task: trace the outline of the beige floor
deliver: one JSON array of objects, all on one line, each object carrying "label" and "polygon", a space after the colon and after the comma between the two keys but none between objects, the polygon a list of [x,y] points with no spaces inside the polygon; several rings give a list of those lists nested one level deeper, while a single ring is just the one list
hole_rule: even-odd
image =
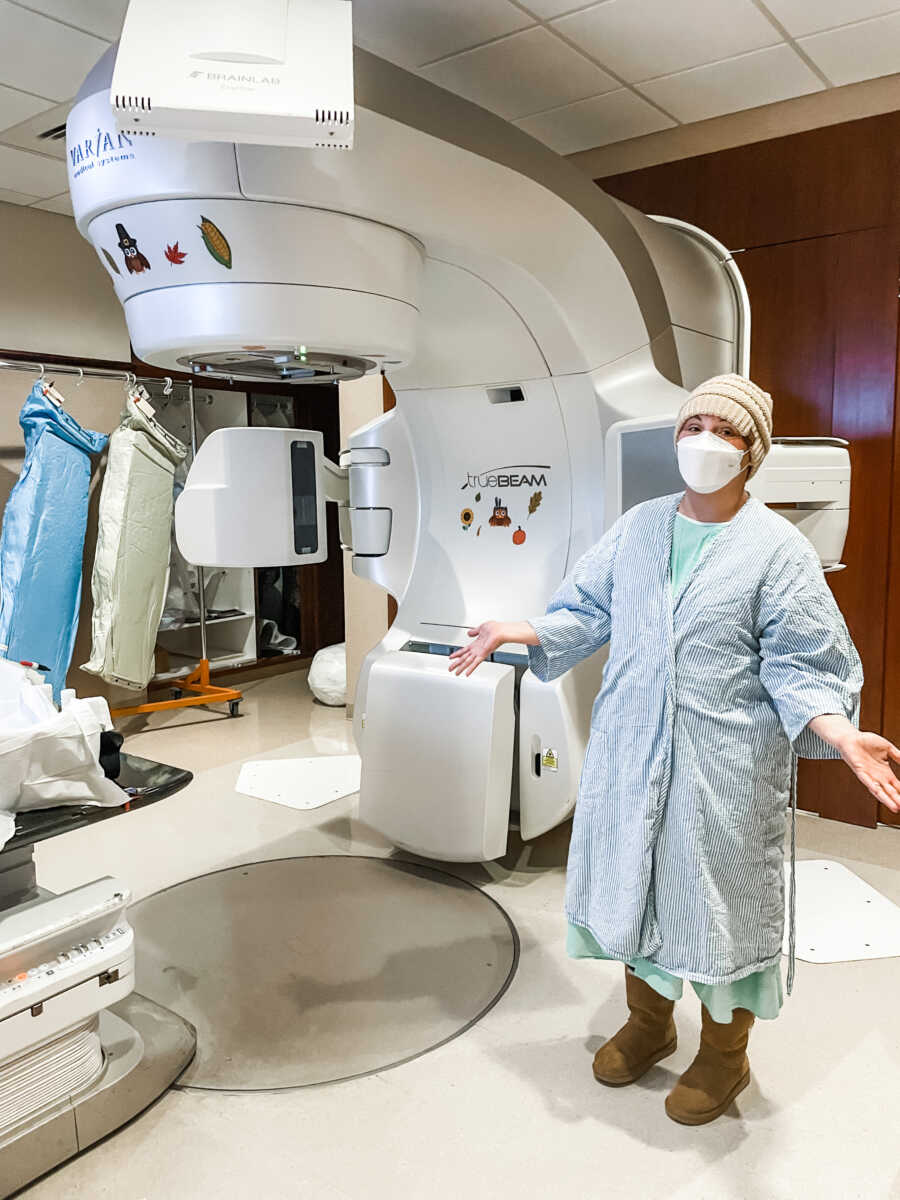
[{"label": "beige floor", "polygon": [[[634,1087],[610,1091],[592,1082],[592,1051],[621,1024],[621,969],[612,964],[567,960],[563,947],[564,830],[529,848],[514,846],[506,862],[467,870],[510,912],[522,938],[522,960],[511,989],[482,1022],[457,1040],[407,1065],[359,1080],[289,1092],[247,1095],[172,1091],[129,1127],[23,1193],[31,1200],[114,1197],[118,1200],[282,1200],[515,1198],[688,1197],[706,1200],[809,1200],[900,1197],[900,958],[826,967],[798,963],[797,990],[779,1021],[758,1026],[752,1041],[754,1081],[731,1112],[712,1126],[691,1131],[666,1120],[662,1104],[665,1092],[694,1055],[699,1007],[692,995],[679,1006],[679,1052]],[[134,723],[126,748],[193,769],[196,777],[189,789],[149,809],[38,846],[38,874],[45,886],[59,890],[108,872],[128,882],[136,897],[221,866],[294,854],[337,853],[390,854],[390,848],[357,821],[355,797],[306,814],[240,796],[233,791],[241,761],[251,757],[344,752],[353,746],[344,712],[313,705],[300,673],[246,684],[245,716],[238,721],[195,713]],[[900,831],[859,829],[801,817],[800,843],[803,856],[837,858],[900,903]]]}]

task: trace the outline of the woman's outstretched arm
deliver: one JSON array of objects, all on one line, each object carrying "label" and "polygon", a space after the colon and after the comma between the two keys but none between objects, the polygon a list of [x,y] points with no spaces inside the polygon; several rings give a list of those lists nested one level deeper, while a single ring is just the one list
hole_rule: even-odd
[{"label": "woman's outstretched arm", "polygon": [[480,663],[486,659],[501,645],[513,643],[534,646],[539,645],[537,635],[532,625],[528,621],[510,622],[488,621],[468,631],[468,636],[473,640],[453,652],[449,658],[449,670],[458,675],[470,675]]}]

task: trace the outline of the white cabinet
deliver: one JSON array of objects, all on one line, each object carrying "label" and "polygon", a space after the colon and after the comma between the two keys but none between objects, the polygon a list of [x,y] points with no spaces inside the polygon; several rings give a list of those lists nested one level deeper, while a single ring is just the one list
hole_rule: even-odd
[{"label": "white cabinet", "polygon": [[[232,668],[256,662],[256,612],[254,571],[246,568],[205,570],[207,649],[211,670]],[[155,676],[156,680],[176,678],[193,670],[201,659],[201,636],[197,604],[197,570],[189,567],[180,571],[172,564],[166,608],[156,644],[167,653],[168,668]],[[194,404],[198,447],[212,431],[220,428],[247,425],[247,393],[194,388]],[[191,443],[190,416],[187,386],[177,385],[169,397],[162,396],[161,385],[152,387],[151,400],[163,425],[187,444]],[[184,467],[175,478],[182,482],[192,458],[189,454]],[[185,587],[192,594],[184,601]]]}]

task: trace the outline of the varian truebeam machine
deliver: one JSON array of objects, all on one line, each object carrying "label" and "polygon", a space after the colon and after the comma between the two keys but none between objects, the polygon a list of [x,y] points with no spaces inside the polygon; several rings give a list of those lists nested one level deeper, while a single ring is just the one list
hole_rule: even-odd
[{"label": "varian truebeam machine", "polygon": [[[686,388],[717,372],[749,369],[749,307],[738,269],[724,246],[685,223],[650,218],[610,198],[567,161],[499,118],[359,49],[350,64],[349,25],[322,34],[321,94],[310,129],[296,123],[294,145],[254,144],[286,138],[269,95],[247,99],[252,71],[238,68],[240,100],[215,81],[201,97],[185,98],[174,67],[149,80],[126,52],[141,33],[141,62],[153,63],[154,28],[126,24],[118,63],[112,48],[86,80],[68,124],[70,184],[77,226],[93,245],[122,303],[136,354],[156,366],[210,376],[292,383],[384,370],[397,394],[397,408],[351,435],[337,466],[325,462],[315,433],[248,429],[219,431],[201,447],[175,512],[178,541],[189,562],[253,566],[313,562],[325,556],[324,501],[339,503],[343,544],[353,549],[353,570],[397,597],[398,619],[365,661],[354,702],[355,734],[362,758],[361,817],[400,847],[444,861],[489,860],[504,854],[511,810],[528,840],[563,822],[572,812],[602,654],[549,685],[535,680],[519,647],[498,655],[466,681],[448,674],[444,655],[489,615],[537,615],[570,566],[628,506],[681,488],[672,447],[672,424]],[[751,489],[807,529],[828,568],[838,565],[849,515],[849,460],[845,445],[821,441],[778,444]],[[288,6],[287,66],[303,20],[346,14],[345,0],[298,0]],[[173,264],[166,248],[177,243],[183,261]]]},{"label": "varian truebeam machine", "polygon": [[[398,619],[366,659],[354,701],[355,733],[362,758],[361,816],[399,847],[443,861],[486,861],[503,855],[512,813],[527,841],[563,822],[572,811],[603,654],[549,685],[533,678],[520,648],[510,646],[465,681],[447,673],[446,654],[481,619],[539,614],[569,567],[627,507],[680,488],[672,447],[672,422],[686,390],[716,372],[749,369],[749,307],[738,269],[726,249],[702,231],[674,220],[649,218],[609,197],[566,161],[504,120],[352,46],[348,0],[264,0],[211,21],[206,0],[170,12],[175,0],[131,0],[120,50],[110,49],[87,78],[68,120],[67,153],[74,215],[121,300],[135,353],[155,366],[214,377],[299,383],[385,371],[397,395],[397,408],[351,435],[338,464],[327,463],[315,431],[222,429],[203,443],[176,509],[177,536],[186,558],[198,564],[256,566],[312,563],[326,556],[325,503],[339,504],[342,543],[353,550],[353,570],[397,597]],[[849,510],[850,461],[844,443],[817,439],[779,442],[751,489],[809,534],[826,569],[839,569]],[[85,891],[85,913],[41,893],[30,916],[1,946],[38,963],[58,906],[69,923],[102,916],[99,954],[116,954],[125,889],[106,880]],[[50,1144],[38,1099],[28,1115],[32,1137],[0,1143],[23,1183],[73,1152]],[[140,1068],[150,1057],[132,1037],[133,1061],[121,1070],[122,1120],[157,1096],[167,1081]],[[0,1055],[26,1069],[36,1064],[41,1041],[14,1007],[0,1010]],[[116,1027],[99,1012],[100,1036],[84,1050],[114,1062]],[[37,1005],[53,999],[53,984],[46,980]],[[111,986],[99,1009],[122,994]]]}]

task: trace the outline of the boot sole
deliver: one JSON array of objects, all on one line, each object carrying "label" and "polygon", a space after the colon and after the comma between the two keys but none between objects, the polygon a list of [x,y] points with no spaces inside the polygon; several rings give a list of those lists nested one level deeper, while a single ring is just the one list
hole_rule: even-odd
[{"label": "boot sole", "polygon": [[594,1070],[593,1074],[596,1081],[608,1087],[621,1087],[626,1086],[637,1081],[658,1062],[674,1053],[677,1048],[677,1037],[647,1059],[628,1078],[606,1078],[600,1075]]},{"label": "boot sole", "polygon": [[690,1126],[698,1126],[710,1123],[722,1115],[741,1092],[749,1085],[750,1079],[749,1069],[745,1074],[731,1090],[725,1100],[713,1109],[699,1114],[676,1114],[671,1111],[666,1101],[666,1112],[670,1119],[680,1124]]}]

